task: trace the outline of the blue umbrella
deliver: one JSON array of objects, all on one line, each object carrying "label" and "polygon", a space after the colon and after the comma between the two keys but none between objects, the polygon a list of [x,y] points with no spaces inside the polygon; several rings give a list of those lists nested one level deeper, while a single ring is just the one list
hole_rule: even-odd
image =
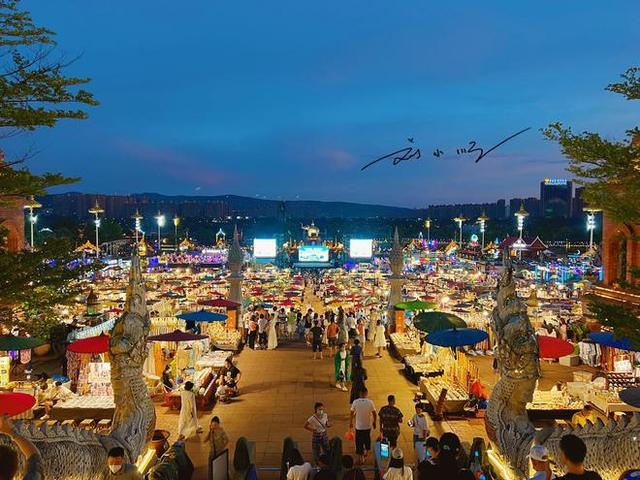
[{"label": "blue umbrella", "polygon": [[589,338],[595,343],[606,346],[629,351],[640,351],[636,348],[631,345],[631,341],[627,338],[616,338],[613,333],[609,332],[595,332],[588,334]]},{"label": "blue umbrella", "polygon": [[179,314],[176,317],[186,321],[201,322],[207,322],[227,321],[227,315],[203,310]]},{"label": "blue umbrella", "polygon": [[272,304],[264,303],[258,303],[260,304],[256,304],[255,307],[256,308],[261,309],[259,308],[265,309],[272,308],[273,306]]},{"label": "blue umbrella", "polygon": [[632,387],[623,390],[619,392],[619,396],[622,401],[627,404],[640,409],[640,387]]},{"label": "blue umbrella", "polygon": [[472,345],[476,344],[485,340],[488,338],[488,333],[479,329],[469,328],[454,328],[452,329],[440,330],[429,333],[426,338],[426,341],[431,344],[444,347],[458,347]]},{"label": "blue umbrella", "polygon": [[57,382],[65,383],[69,382],[70,379],[69,378],[65,376],[60,374],[56,374],[51,377],[52,381]]}]

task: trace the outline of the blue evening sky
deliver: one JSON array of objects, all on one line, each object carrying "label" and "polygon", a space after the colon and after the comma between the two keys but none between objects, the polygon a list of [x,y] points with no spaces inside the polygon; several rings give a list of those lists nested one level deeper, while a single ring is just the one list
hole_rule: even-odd
[{"label": "blue evening sky", "polygon": [[[419,207],[431,203],[486,201],[538,193],[539,181],[546,176],[566,178],[565,162],[557,146],[543,139],[538,129],[558,119],[578,130],[595,130],[617,139],[638,120],[638,107],[603,89],[628,67],[639,64],[640,4],[637,0],[514,1],[498,0],[448,2],[371,0],[327,0],[320,2],[293,0],[171,1],[24,0],[37,22],[57,31],[60,49],[69,56],[82,55],[69,71],[93,78],[89,88],[101,102],[86,121],[63,121],[57,127],[22,136],[5,146],[11,155],[28,148],[39,152],[29,165],[36,171],[59,171],[83,179],[70,190],[109,193],[156,192],[168,194],[236,194],[269,198],[339,200]],[[408,145],[407,138],[412,136],[423,157],[394,166],[387,160],[360,173],[360,167],[375,158]],[[527,126],[532,130],[510,141],[476,164],[471,156],[456,156],[456,149],[475,139],[485,149]],[[431,154],[437,147],[446,154],[438,159]]]}]

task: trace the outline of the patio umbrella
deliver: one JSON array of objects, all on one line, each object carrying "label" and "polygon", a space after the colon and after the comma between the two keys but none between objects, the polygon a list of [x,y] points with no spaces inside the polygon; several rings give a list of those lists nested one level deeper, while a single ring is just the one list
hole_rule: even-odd
[{"label": "patio umbrella", "polygon": [[220,298],[216,299],[208,300],[198,300],[197,304],[201,305],[213,307],[234,308],[241,306],[239,303],[235,302],[226,299]]},{"label": "patio umbrella", "polygon": [[640,351],[632,346],[630,340],[627,338],[616,338],[613,333],[609,332],[594,332],[588,334],[589,338],[595,343],[606,346],[629,351]]},{"label": "patio umbrella", "polygon": [[426,341],[431,344],[446,347],[456,347],[474,345],[487,339],[488,337],[488,333],[479,329],[469,328],[453,328],[453,329],[441,330],[430,333],[426,336]]},{"label": "patio umbrella", "polygon": [[437,331],[458,328],[463,328],[467,327],[466,322],[461,318],[453,314],[444,312],[432,311],[430,312],[422,312],[416,315],[413,320],[415,328],[423,332],[429,333]]},{"label": "patio umbrella", "polygon": [[200,335],[184,332],[180,330],[175,330],[175,331],[168,333],[150,336],[146,339],[149,341],[155,341],[178,342],[185,342],[189,341],[202,340],[208,338],[206,335]]},{"label": "patio umbrella", "polygon": [[36,403],[36,399],[34,396],[24,393],[6,392],[0,393],[0,415],[12,416],[21,414],[31,409]]},{"label": "patio umbrella", "polygon": [[622,401],[627,404],[640,409],[640,387],[634,387],[628,388],[623,390],[619,392],[619,396]]},{"label": "patio umbrella", "polygon": [[537,336],[537,338],[539,349],[539,358],[560,358],[572,354],[574,351],[574,347],[571,343],[559,338],[547,336]]},{"label": "patio umbrella", "polygon": [[109,348],[109,336],[104,334],[96,336],[77,340],[69,344],[68,349],[69,350],[75,353],[85,353],[94,354],[107,352]]},{"label": "patio umbrella", "polygon": [[294,302],[290,300],[284,300],[279,303],[280,306],[293,306],[294,304]]},{"label": "patio umbrella", "polygon": [[273,306],[272,304],[266,303],[260,303],[255,305],[255,308],[260,309],[265,309],[272,308]]},{"label": "patio umbrella", "polygon": [[176,315],[177,318],[187,321],[200,322],[207,322],[226,321],[228,317],[227,315],[203,310],[189,312]]},{"label": "patio umbrella", "polygon": [[28,350],[42,345],[46,342],[38,338],[32,337],[26,337],[10,335],[0,335],[0,351],[5,351]]},{"label": "patio umbrella", "polygon": [[412,301],[402,302],[395,305],[395,307],[406,311],[424,310],[431,309],[435,308],[435,303],[416,300]]}]

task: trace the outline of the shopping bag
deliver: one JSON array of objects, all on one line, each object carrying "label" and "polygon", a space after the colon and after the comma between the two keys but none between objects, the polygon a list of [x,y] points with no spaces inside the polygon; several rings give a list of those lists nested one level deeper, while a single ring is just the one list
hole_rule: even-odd
[{"label": "shopping bag", "polygon": [[355,438],[354,432],[352,430],[348,430],[345,434],[344,436],[346,441],[353,441]]}]

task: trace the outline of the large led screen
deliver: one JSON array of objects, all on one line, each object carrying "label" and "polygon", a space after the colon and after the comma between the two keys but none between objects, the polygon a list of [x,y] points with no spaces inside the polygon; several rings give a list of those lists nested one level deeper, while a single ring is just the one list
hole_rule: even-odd
[{"label": "large led screen", "polygon": [[259,239],[255,238],[253,242],[253,252],[254,258],[275,258],[277,249],[275,239]]},{"label": "large led screen", "polygon": [[298,258],[299,262],[329,262],[329,248],[326,246],[301,246],[298,250]]},{"label": "large led screen", "polygon": [[349,254],[351,258],[371,258],[373,254],[373,248],[371,239],[350,239],[349,248]]}]

